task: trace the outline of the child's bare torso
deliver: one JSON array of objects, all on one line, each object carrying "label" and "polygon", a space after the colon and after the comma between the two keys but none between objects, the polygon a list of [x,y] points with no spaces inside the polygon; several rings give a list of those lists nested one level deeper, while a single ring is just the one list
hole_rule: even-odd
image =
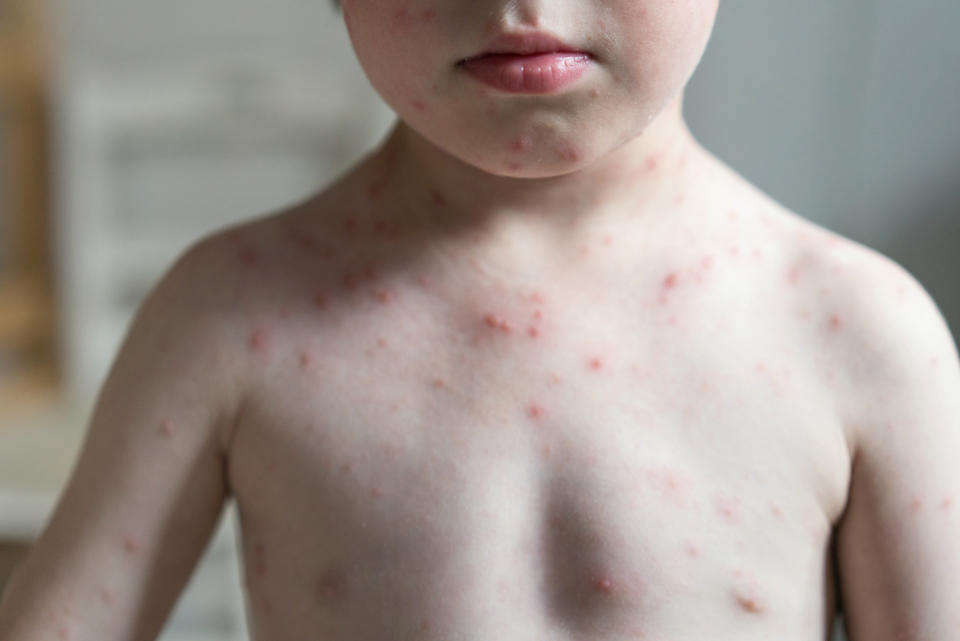
[{"label": "child's bare torso", "polygon": [[378,216],[365,191],[285,213],[238,229],[225,240],[236,257],[236,309],[247,317],[241,337],[251,384],[229,444],[229,482],[240,511],[251,636],[259,641],[520,640],[823,641],[835,610],[829,534],[846,501],[850,458],[844,430],[834,410],[825,343],[836,322],[815,304],[823,280],[812,258],[828,234],[766,203],[725,173],[716,171],[701,193],[683,196],[673,220],[645,239],[613,227],[548,258],[475,245],[466,237],[423,251]]}]

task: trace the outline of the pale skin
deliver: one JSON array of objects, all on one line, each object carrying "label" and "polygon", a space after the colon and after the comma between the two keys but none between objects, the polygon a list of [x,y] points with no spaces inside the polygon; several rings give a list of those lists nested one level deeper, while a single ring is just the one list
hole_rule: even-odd
[{"label": "pale skin", "polygon": [[[295,206],[202,239],[181,256],[140,309],[98,400],[83,450],[50,523],[0,601],[0,639],[72,641],[155,638],[199,559],[227,499],[238,501],[249,626],[255,640],[539,639],[824,641],[841,598],[851,641],[935,641],[952,639],[960,624],[960,472],[960,360],[943,318],[919,282],[887,258],[804,220],[770,200],[700,147],[682,122],[682,90],[708,39],[716,7],[692,1],[414,2],[353,0],[342,6],[355,48],[374,85],[402,117],[383,144],[323,192]],[[521,100],[466,82],[448,65],[475,49],[488,28],[545,28],[595,48],[598,64],[591,76],[564,95]],[[384,38],[375,27],[386,11],[397,38]],[[666,52],[651,68],[649,47]]]}]

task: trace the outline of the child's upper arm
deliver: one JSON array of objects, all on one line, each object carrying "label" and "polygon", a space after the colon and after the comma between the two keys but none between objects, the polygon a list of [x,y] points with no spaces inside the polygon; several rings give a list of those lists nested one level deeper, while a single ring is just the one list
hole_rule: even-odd
[{"label": "child's upper arm", "polygon": [[211,288],[210,243],[200,243],[182,255],[140,306],[98,397],[81,451],[47,527],[15,573],[0,605],[0,638],[21,641],[59,638],[73,641],[154,639],[160,632],[214,531],[228,495],[222,434],[226,423],[232,420],[239,395],[228,368],[217,367],[223,356],[223,329],[218,322],[215,288]]},{"label": "child's upper arm", "polygon": [[844,328],[850,343],[852,396],[858,399],[851,417],[857,432],[848,506],[838,526],[837,552],[846,622],[850,641],[912,641],[956,638],[960,625],[960,360],[945,320],[925,290],[906,271],[891,261],[882,261],[867,269],[851,298],[855,301]]}]

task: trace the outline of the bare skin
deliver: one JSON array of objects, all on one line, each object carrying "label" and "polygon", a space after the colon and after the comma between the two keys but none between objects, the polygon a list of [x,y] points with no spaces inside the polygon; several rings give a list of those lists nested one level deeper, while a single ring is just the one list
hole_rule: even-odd
[{"label": "bare skin", "polygon": [[288,212],[234,230],[225,237],[237,258],[238,312],[251,319],[243,349],[253,379],[240,419],[229,435],[229,485],[240,507],[250,629],[254,639],[764,639],[825,640],[835,607],[830,535],[845,503],[851,461],[847,437],[832,407],[826,350],[843,322],[818,309],[811,291],[821,277],[811,256],[840,239],[777,207],[703,152],[683,156],[702,188],[695,193],[679,191],[663,207],[665,223],[639,244],[626,229],[598,225],[550,255],[491,245],[487,234],[470,229],[430,239],[402,226],[378,201],[377,181],[388,161],[375,157],[325,195]]}]

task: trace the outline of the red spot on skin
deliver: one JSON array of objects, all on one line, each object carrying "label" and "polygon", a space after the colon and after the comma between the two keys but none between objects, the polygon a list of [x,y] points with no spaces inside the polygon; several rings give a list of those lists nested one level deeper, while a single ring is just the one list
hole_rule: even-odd
[{"label": "red spot on skin", "polygon": [[357,275],[352,272],[348,271],[343,274],[342,278],[342,282],[345,288],[352,291],[357,287],[358,279]]},{"label": "red spot on skin", "polygon": [[538,322],[542,321],[543,315],[541,310],[535,310],[532,315],[533,315],[534,320]]},{"label": "red spot on skin", "polygon": [[545,413],[545,409],[540,405],[534,402],[528,405],[527,411],[529,416],[534,419],[540,419],[544,417]]},{"label": "red spot on skin", "polygon": [[941,503],[941,509],[945,510],[949,510],[952,506],[953,501],[951,497],[945,497]]},{"label": "red spot on skin", "polygon": [[603,366],[602,360],[598,357],[592,357],[589,362],[589,367],[595,371],[599,371]]},{"label": "red spot on skin", "polygon": [[591,580],[591,587],[597,592],[608,595],[613,591],[613,583],[608,577],[593,577]]},{"label": "red spot on skin", "polygon": [[547,459],[549,459],[551,454],[551,448],[549,445],[545,445],[541,451],[542,457],[542,458]]},{"label": "red spot on skin", "polygon": [[712,269],[714,262],[714,258],[708,254],[707,256],[703,257],[701,261],[701,265],[703,269],[708,270]]},{"label": "red spot on skin", "polygon": [[320,606],[327,606],[343,600],[347,594],[347,584],[346,577],[343,571],[337,568],[331,567],[324,572],[319,579],[317,586],[318,590],[317,595]]},{"label": "red spot on skin", "polygon": [[539,304],[544,304],[545,300],[543,294],[538,291],[536,291],[531,294],[531,299],[534,303]]},{"label": "red spot on skin", "polygon": [[771,503],[771,510],[775,517],[779,520],[784,520],[784,515],[781,509],[778,504],[774,502],[775,503]]},{"label": "red spot on skin", "polygon": [[383,490],[378,487],[374,487],[370,489],[370,494],[372,498],[377,499],[381,498],[383,495]]},{"label": "red spot on skin", "polygon": [[913,514],[918,514],[922,509],[923,505],[923,501],[919,498],[914,498],[911,504],[910,509]]},{"label": "red spot on skin", "polygon": [[429,632],[432,628],[432,626],[429,620],[425,618],[421,621],[420,626],[420,630],[423,632]]},{"label": "red spot on skin", "polygon": [[698,547],[692,543],[687,542],[685,546],[685,551],[688,556],[695,558],[700,556],[700,551]]},{"label": "red spot on skin", "polygon": [[435,19],[437,15],[436,10],[432,9],[426,9],[421,12],[420,17],[421,15],[421,20],[425,23],[430,23]]},{"label": "red spot on skin", "polygon": [[484,317],[484,321],[489,327],[501,330],[506,333],[510,333],[512,331],[512,327],[509,322],[493,314],[486,314]]},{"label": "red spot on skin", "polygon": [[512,141],[510,147],[512,151],[520,153],[528,151],[532,145],[532,142],[529,136],[520,136]]},{"label": "red spot on skin", "polygon": [[305,351],[300,354],[299,361],[301,368],[307,368],[310,364],[312,359],[310,354]]},{"label": "red spot on skin", "polygon": [[70,637],[68,628],[64,626],[58,630],[58,636],[60,640],[67,641]]},{"label": "red spot on skin", "polygon": [[159,429],[162,434],[165,438],[171,438],[174,432],[173,423],[171,419],[165,419],[162,423]]},{"label": "red spot on skin", "polygon": [[552,373],[550,378],[551,384],[558,384],[561,382],[561,378],[555,373]]},{"label": "red spot on skin", "polygon": [[607,235],[602,238],[602,243],[606,246],[611,246],[613,242],[613,240],[611,236]]},{"label": "red spot on skin", "polygon": [[513,172],[520,171],[525,167],[521,163],[512,162],[507,165],[508,170]]},{"label": "red spot on skin", "polygon": [[799,281],[800,275],[800,268],[795,266],[795,267],[791,268],[787,275],[788,280],[792,285],[796,285]]},{"label": "red spot on skin", "polygon": [[600,94],[599,90],[595,88],[591,90],[590,94],[592,98],[598,98]]},{"label": "red spot on skin", "polygon": [[446,384],[443,380],[438,378],[433,381],[433,387],[436,388],[444,388]]},{"label": "red spot on skin", "polygon": [[315,239],[305,232],[301,230],[294,229],[290,229],[287,233],[288,240],[294,243],[300,248],[304,250],[311,251],[316,248],[316,243]]},{"label": "red spot on skin", "polygon": [[658,157],[655,155],[651,155],[646,159],[645,164],[645,170],[649,172],[655,171],[658,167]]},{"label": "red spot on skin", "polygon": [[570,162],[577,162],[580,158],[580,152],[573,148],[563,148],[558,150],[558,155],[562,160]]},{"label": "red spot on skin", "polygon": [[442,207],[446,205],[447,201],[445,197],[439,192],[433,189],[430,194],[432,202],[438,207]]},{"label": "red spot on skin", "polygon": [[98,593],[103,603],[109,605],[113,603],[114,599],[114,595],[112,591],[105,587],[101,586],[98,590]]},{"label": "red spot on skin", "polygon": [[832,314],[829,320],[830,329],[836,331],[840,329],[842,325],[842,321],[838,314]]},{"label": "red spot on skin", "polygon": [[266,563],[262,559],[256,561],[256,565],[255,569],[257,577],[265,577],[267,572]]},{"label": "red spot on skin", "polygon": [[388,347],[388,343],[385,338],[381,337],[378,337],[377,341],[377,345],[382,348]]},{"label": "red spot on skin", "polygon": [[343,220],[342,224],[342,228],[345,233],[351,234],[357,231],[358,225],[358,221],[353,217],[348,217]]},{"label": "red spot on skin", "polygon": [[268,333],[264,329],[260,328],[254,330],[251,334],[248,342],[248,346],[251,351],[262,351],[267,348],[269,341]]},{"label": "red spot on skin", "polygon": [[426,289],[431,286],[432,282],[429,276],[423,274],[419,274],[417,278],[419,284]]},{"label": "red spot on skin", "polygon": [[135,537],[131,536],[126,536],[124,539],[124,549],[130,554],[135,554],[141,549],[141,545],[139,541]]},{"label": "red spot on skin", "polygon": [[752,613],[758,613],[761,611],[761,607],[753,597],[741,594],[737,594],[736,598],[739,605],[745,611]]},{"label": "red spot on skin", "polygon": [[421,111],[423,111],[427,108],[424,102],[420,100],[413,100],[410,104],[415,108]]},{"label": "red spot on skin", "polygon": [[248,266],[252,266],[256,265],[259,259],[258,253],[255,249],[248,247],[243,247],[237,251],[237,257],[242,263]]},{"label": "red spot on skin", "polygon": [[530,326],[528,329],[528,333],[531,338],[538,338],[540,335],[540,330],[535,326]]},{"label": "red spot on skin", "polygon": [[737,522],[739,513],[739,505],[737,500],[733,498],[720,495],[717,495],[714,502],[716,511],[725,520],[731,523]]},{"label": "red spot on skin", "polygon": [[315,295],[313,300],[314,306],[320,309],[325,309],[328,304],[328,298],[322,293],[317,292]]},{"label": "red spot on skin", "polygon": [[729,251],[731,255],[735,257],[739,256],[740,252],[740,247],[735,245],[731,247]]},{"label": "red spot on skin", "polygon": [[261,604],[263,609],[267,614],[272,613],[273,607],[271,600],[268,598],[262,598]]},{"label": "red spot on skin", "polygon": [[374,295],[380,303],[384,304],[388,304],[395,300],[396,296],[392,291],[388,290],[375,290]]},{"label": "red spot on skin", "polygon": [[403,7],[395,11],[391,19],[392,29],[396,32],[404,32],[410,30],[413,23],[413,19],[408,9]]},{"label": "red spot on skin", "polygon": [[664,287],[669,288],[673,288],[677,286],[678,280],[678,273],[671,273],[665,278],[663,283]]}]

